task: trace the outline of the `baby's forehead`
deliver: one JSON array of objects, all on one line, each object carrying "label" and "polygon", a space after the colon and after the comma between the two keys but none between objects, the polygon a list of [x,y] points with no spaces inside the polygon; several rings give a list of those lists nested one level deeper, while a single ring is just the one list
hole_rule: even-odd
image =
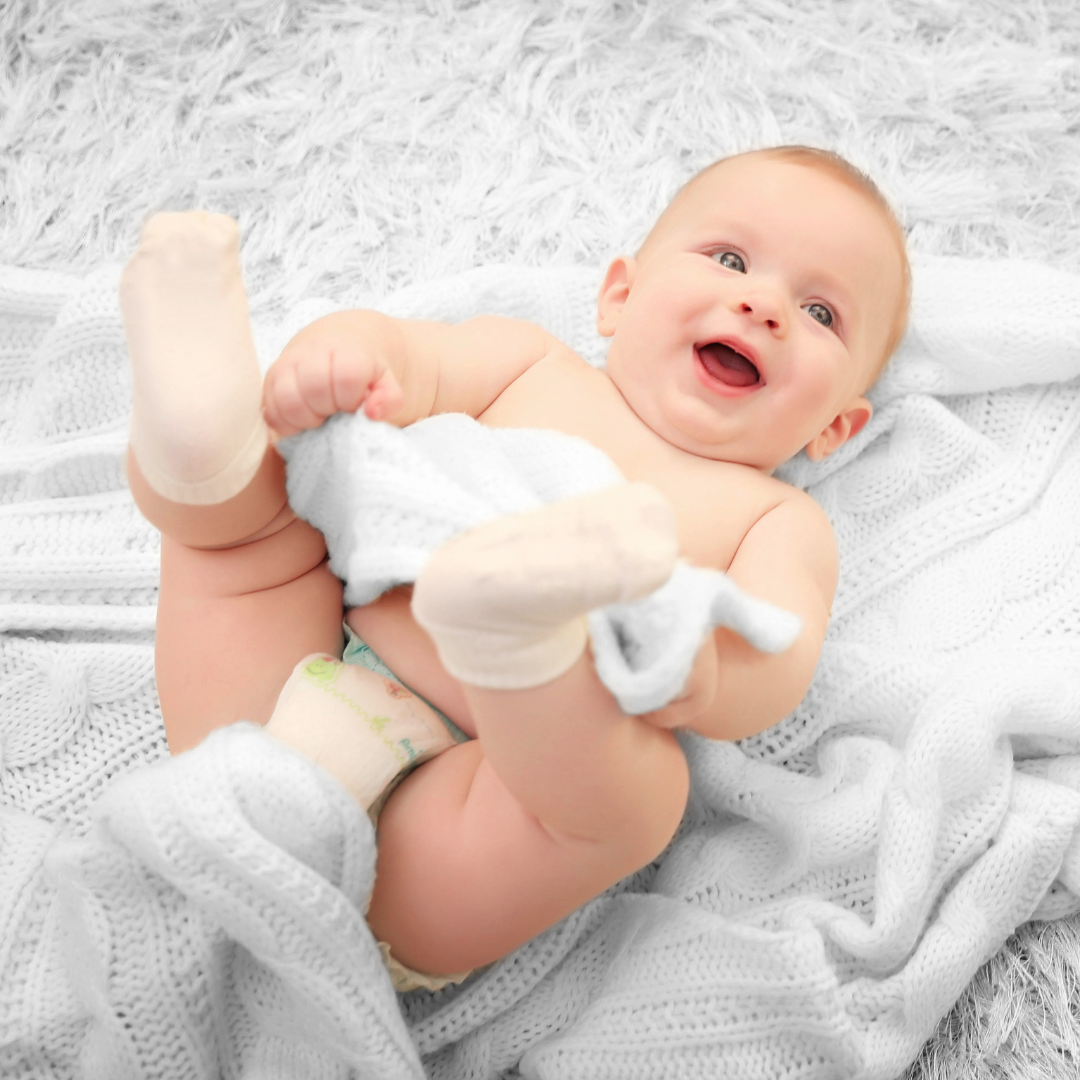
[{"label": "baby's forehead", "polygon": [[[870,181],[861,182],[855,169],[837,167],[830,161],[792,160],[779,153],[760,151],[724,159],[696,175],[676,195],[658,219],[638,253],[643,256],[670,243],[699,243],[708,234],[735,231],[757,238],[793,228],[814,234],[806,253],[854,252],[860,263],[869,257],[874,265],[898,262],[903,279],[908,277],[904,236],[890,209]],[[797,222],[794,226],[790,209],[794,206]]]},{"label": "baby's forehead", "polygon": [[719,216],[738,215],[739,194],[759,193],[761,182],[785,169],[785,163],[762,152],[753,152],[721,160],[701,171],[682,186],[657,218],[637,253],[640,258],[689,230],[706,228]]},{"label": "baby's forehead", "polygon": [[793,160],[778,153],[759,151],[723,159],[696,175],[679,191],[658,220],[657,225],[661,225],[665,218],[678,216],[705,219],[719,208],[723,208],[726,200],[742,195],[768,201],[769,196],[786,199],[826,186],[844,202],[857,201],[872,208],[884,221],[889,214],[872,196],[869,191],[845,171],[829,164],[808,160]]}]

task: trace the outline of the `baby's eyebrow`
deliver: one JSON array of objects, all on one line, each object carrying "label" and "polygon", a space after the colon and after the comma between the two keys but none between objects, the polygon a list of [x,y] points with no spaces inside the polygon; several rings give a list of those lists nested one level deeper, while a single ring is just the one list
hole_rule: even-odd
[{"label": "baby's eyebrow", "polygon": [[836,304],[841,309],[840,314],[850,319],[858,309],[854,296],[843,280],[827,271],[818,271],[814,276],[821,285],[827,298]]}]

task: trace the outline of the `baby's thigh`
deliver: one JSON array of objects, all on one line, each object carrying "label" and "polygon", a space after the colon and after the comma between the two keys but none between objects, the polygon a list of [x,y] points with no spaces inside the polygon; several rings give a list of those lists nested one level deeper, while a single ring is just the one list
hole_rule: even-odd
[{"label": "baby's thigh", "polygon": [[411,968],[433,974],[470,970],[500,958],[549,927],[640,866],[642,861],[624,845],[560,836],[524,810],[492,769],[478,740],[457,745],[416,770],[392,794],[379,818],[377,875],[368,920],[375,937],[388,943],[395,958]]},{"label": "baby's thigh", "polygon": [[319,535],[299,519],[274,536],[228,550],[200,551],[162,537],[161,587],[156,626],[155,659],[157,685],[168,742],[173,754],[195,746],[212,730],[244,719],[264,724],[273,711],[277,697],[296,663],[311,652],[341,653],[342,586],[323,559],[325,548]]}]

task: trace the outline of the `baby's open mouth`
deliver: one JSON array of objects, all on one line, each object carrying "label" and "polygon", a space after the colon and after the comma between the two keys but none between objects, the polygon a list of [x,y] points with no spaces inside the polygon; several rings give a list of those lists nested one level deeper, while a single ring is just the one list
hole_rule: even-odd
[{"label": "baby's open mouth", "polygon": [[726,385],[734,387],[748,387],[760,382],[760,374],[756,366],[747,358],[728,345],[716,342],[696,346],[703,366],[711,376]]}]

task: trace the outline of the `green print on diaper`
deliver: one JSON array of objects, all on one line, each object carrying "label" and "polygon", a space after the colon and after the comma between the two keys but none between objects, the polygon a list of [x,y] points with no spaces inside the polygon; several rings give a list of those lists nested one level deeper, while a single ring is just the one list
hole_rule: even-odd
[{"label": "green print on diaper", "polygon": [[323,686],[334,681],[340,666],[333,661],[322,657],[315,657],[304,668],[303,675],[316,685]]},{"label": "green print on diaper", "polygon": [[303,676],[312,684],[338,700],[361,719],[394,755],[402,765],[408,765],[419,756],[407,738],[398,742],[388,739],[383,733],[384,728],[391,722],[391,717],[370,713],[333,685],[343,667],[340,663],[330,659],[317,657],[310,661],[303,670]]}]

